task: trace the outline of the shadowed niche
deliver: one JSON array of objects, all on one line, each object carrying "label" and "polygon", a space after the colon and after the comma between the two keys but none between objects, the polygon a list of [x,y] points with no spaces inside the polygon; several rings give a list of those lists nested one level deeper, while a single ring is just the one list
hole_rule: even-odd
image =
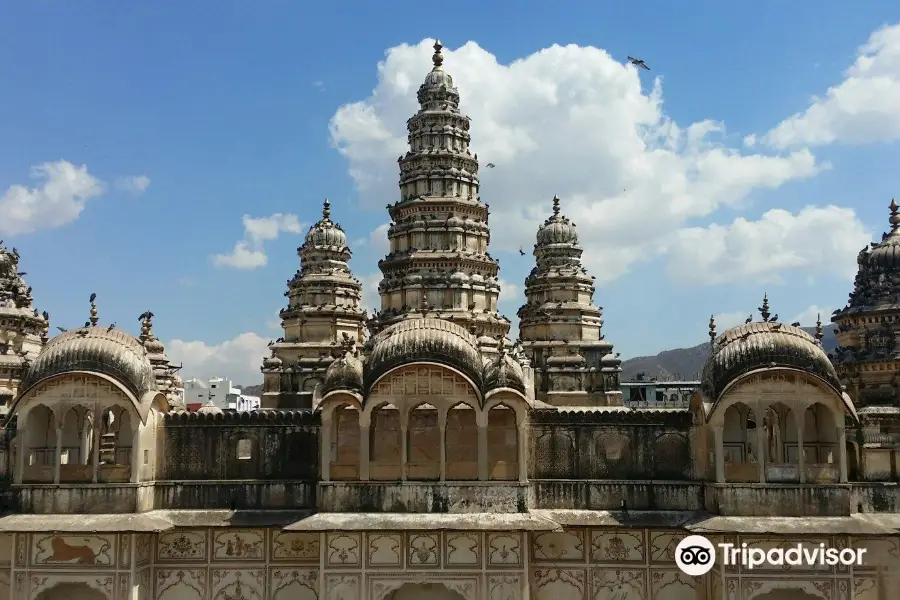
[{"label": "shadowed niche", "polygon": [[50,588],[43,590],[35,597],[35,600],[109,600],[102,592],[91,587],[87,584],[83,582],[66,582],[59,583]]},{"label": "shadowed niche", "polygon": [[387,600],[466,600],[461,595],[447,588],[443,585],[439,583],[408,583],[395,590],[384,599]]},{"label": "shadowed niche", "polygon": [[773,590],[756,597],[755,600],[823,600],[820,596],[813,595],[797,588],[791,588],[789,589],[783,589]]}]

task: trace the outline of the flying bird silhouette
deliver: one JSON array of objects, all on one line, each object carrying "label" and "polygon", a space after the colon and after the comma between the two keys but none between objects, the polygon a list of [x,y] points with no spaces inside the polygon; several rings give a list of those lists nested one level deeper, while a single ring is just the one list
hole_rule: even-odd
[{"label": "flying bird silhouette", "polygon": [[487,163],[485,166],[488,168],[494,168],[497,166],[493,163]]},{"label": "flying bird silhouette", "polygon": [[632,64],[639,68],[650,71],[650,69],[643,60],[628,56],[627,58],[630,62]]},{"label": "flying bird silhouette", "polygon": [[521,256],[525,256],[525,253],[521,246],[519,249],[519,253]]}]

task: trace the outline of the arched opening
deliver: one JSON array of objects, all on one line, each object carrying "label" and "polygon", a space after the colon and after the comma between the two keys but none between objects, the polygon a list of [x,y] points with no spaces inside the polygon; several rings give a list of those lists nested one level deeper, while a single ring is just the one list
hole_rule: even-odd
[{"label": "arched opening", "polygon": [[64,414],[60,431],[61,439],[59,459],[59,482],[92,481],[93,475],[90,447],[87,443],[90,439],[92,430],[90,414],[88,409],[82,406],[73,406]]},{"label": "arched opening", "polygon": [[131,456],[133,444],[133,433],[130,413],[124,407],[113,406],[104,409],[101,414],[100,427],[98,481],[103,482],[125,482],[130,480],[131,470]]},{"label": "arched opening", "polygon": [[89,586],[87,583],[79,582],[62,582],[42,591],[35,596],[35,600],[108,600],[107,596],[98,590]]},{"label": "arched opening", "polygon": [[28,483],[53,483],[55,470],[57,432],[54,414],[47,406],[41,404],[29,409],[23,428],[25,446],[19,450],[24,453],[24,471],[22,475],[22,481]]},{"label": "arched opening", "polygon": [[386,596],[383,600],[466,600],[463,596],[439,583],[408,583],[403,585]]},{"label": "arched opening", "polygon": [[840,476],[839,469],[838,434],[834,416],[831,410],[826,406],[820,403],[816,403],[807,408],[804,414],[803,449],[807,481],[837,481]]},{"label": "arched opening", "polygon": [[518,433],[515,411],[507,405],[499,404],[489,410],[487,419],[488,437],[488,466],[489,480],[518,480]]},{"label": "arched opening", "polygon": [[745,404],[740,402],[736,402],[727,408],[723,417],[723,453],[726,482],[752,482],[759,481],[759,472],[757,444],[757,429],[758,423],[754,411]]},{"label": "arched opening", "polygon": [[793,415],[791,409],[779,402],[767,407],[763,421],[765,445],[764,451],[766,470],[766,482],[794,482],[799,481],[799,472],[797,463],[791,460],[791,449],[796,447],[796,428],[792,423]]},{"label": "arched opening", "polygon": [[438,411],[432,404],[424,403],[412,408],[408,414],[407,441],[407,478],[413,480],[420,480],[431,481],[440,479],[440,459],[441,445],[438,417]]},{"label": "arched opening", "polygon": [[332,414],[331,423],[332,430],[330,454],[330,480],[355,480],[359,478],[360,455],[359,450],[360,437],[359,412],[355,406],[349,405],[342,405],[335,408]]},{"label": "arched opening", "polygon": [[466,403],[459,403],[448,409],[445,434],[446,480],[469,481],[478,479],[478,431],[476,411]]},{"label": "arched opening", "polygon": [[400,415],[396,407],[388,403],[374,408],[371,414],[370,443],[370,479],[375,480],[401,480],[401,438]]},{"label": "arched opening", "polygon": [[764,594],[755,597],[753,600],[822,600],[822,597],[810,594],[799,588],[795,587],[791,588],[787,588],[772,590]]}]

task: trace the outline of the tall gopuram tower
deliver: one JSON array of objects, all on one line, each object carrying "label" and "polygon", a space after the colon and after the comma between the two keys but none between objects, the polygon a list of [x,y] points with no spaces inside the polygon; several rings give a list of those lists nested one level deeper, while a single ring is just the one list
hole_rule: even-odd
[{"label": "tall gopuram tower", "polygon": [[369,323],[374,332],[412,316],[427,316],[452,321],[486,341],[507,335],[510,321],[498,313],[497,303],[499,295],[498,262],[487,253],[490,238],[488,207],[479,200],[478,158],[470,153],[470,119],[459,111],[460,97],[451,77],[443,68],[442,46],[438,40],[434,45],[433,68],[418,91],[419,110],[408,122],[409,151],[398,159],[400,170],[400,201],[387,206],[391,219],[388,235],[391,249],[378,265],[384,276],[379,286],[381,309]]},{"label": "tall gopuram tower", "polygon": [[830,357],[858,411],[862,424],[862,438],[857,446],[865,449],[857,458],[862,475],[869,479],[897,478],[897,462],[900,457],[900,217],[898,204],[892,200],[889,207],[891,231],[882,235],[882,240],[862,249],[857,257],[858,271],[847,305],[832,315],[838,346]]},{"label": "tall gopuram tower", "polygon": [[12,400],[15,396],[29,364],[35,359],[48,339],[49,315],[45,312],[40,316],[34,307],[31,289],[23,280],[24,273],[19,271],[19,255],[16,249],[7,250],[0,240],[0,415],[5,414]]},{"label": "tall gopuram tower", "polygon": [[579,244],[575,223],[560,213],[560,199],[553,197],[553,214],[539,227],[533,253],[536,258],[536,265],[525,280],[526,303],[517,311],[520,321],[520,344],[534,369],[536,399],[558,406],[622,406],[622,394],[619,388],[620,361],[613,352],[613,345],[602,336],[602,309],[593,304],[594,284],[581,262],[583,251]]},{"label": "tall gopuram tower", "polygon": [[271,356],[263,360],[264,390],[261,400],[262,408],[275,409],[312,408],[314,392],[321,382],[328,366],[341,351],[342,342],[347,339],[362,343],[366,336],[366,314],[360,305],[362,283],[352,275],[348,265],[352,253],[347,244],[347,237],[340,225],[332,221],[329,201],[325,199],[321,219],[310,227],[303,244],[298,250],[301,267],[288,283],[288,306],[280,312],[285,335],[270,345]]}]

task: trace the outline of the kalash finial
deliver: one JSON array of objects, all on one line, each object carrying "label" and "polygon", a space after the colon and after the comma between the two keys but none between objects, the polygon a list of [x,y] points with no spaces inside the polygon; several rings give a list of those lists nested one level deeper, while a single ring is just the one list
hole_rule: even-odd
[{"label": "kalash finial", "polygon": [[326,198],[323,203],[323,207],[322,214],[324,221],[330,221],[330,216],[331,212],[330,207],[330,201]]},{"label": "kalash finial", "polygon": [[152,328],[152,321],[153,315],[152,311],[147,310],[138,317],[141,322],[141,328],[140,341],[144,342],[149,340],[153,337]]},{"label": "kalash finial", "polygon": [[444,59],[441,51],[443,47],[439,39],[436,39],[433,47],[435,52],[432,57],[433,62],[434,66],[433,70],[442,70],[442,64]]},{"label": "kalash finial", "polygon": [[714,315],[711,315],[709,322],[709,332],[710,344],[712,348],[712,346],[716,337],[716,325]]},{"label": "kalash finial", "polygon": [[768,322],[771,315],[769,302],[766,294],[764,294],[763,302],[761,307],[757,307],[761,314],[763,322]]},{"label": "kalash finial", "polygon": [[824,337],[823,326],[821,320],[821,315],[817,313],[817,318],[815,334],[815,338],[820,346]]},{"label": "kalash finial", "polygon": [[558,196],[554,194],[553,201],[553,215],[557,217],[560,213],[560,200]]},{"label": "kalash finial", "polygon": [[89,321],[92,326],[97,326],[99,320],[98,315],[98,311],[96,302],[97,294],[92,292],[89,299],[90,305],[90,317]]},{"label": "kalash finial", "polygon": [[890,214],[889,221],[891,225],[891,231],[894,232],[900,227],[900,214],[898,214],[898,210],[900,207],[893,198],[889,206]]}]

